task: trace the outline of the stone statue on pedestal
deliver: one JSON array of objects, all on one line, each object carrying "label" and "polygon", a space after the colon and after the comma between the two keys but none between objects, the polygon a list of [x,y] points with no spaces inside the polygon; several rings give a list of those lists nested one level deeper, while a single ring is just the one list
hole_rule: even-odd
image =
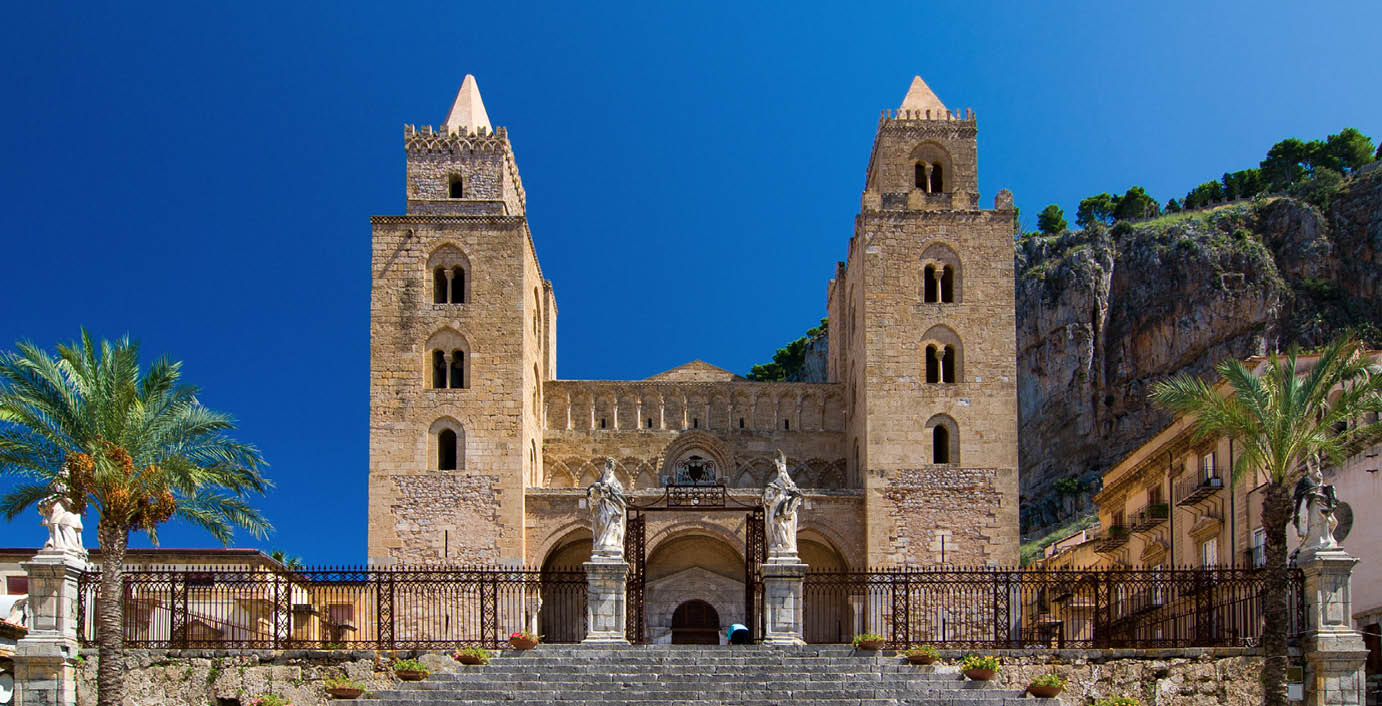
[{"label": "stone statue on pedestal", "polygon": [[41,550],[48,551],[68,551],[78,553],[85,553],[81,535],[83,528],[81,515],[71,511],[69,500],[61,495],[55,495],[37,505],[43,517],[42,524],[48,527],[49,537]]},{"label": "stone statue on pedestal", "polygon": [[763,499],[768,536],[767,541],[768,557],[776,556],[796,558],[797,552],[797,511],[803,500],[803,495],[787,471],[785,454],[779,449],[775,458],[776,474],[764,489]]},{"label": "stone statue on pedestal", "polygon": [[1338,520],[1335,514],[1338,502],[1334,486],[1324,484],[1318,458],[1313,457],[1307,461],[1307,472],[1298,482],[1294,491],[1294,525],[1302,543],[1297,552],[1311,552],[1323,549],[1332,549],[1339,546],[1335,536]]},{"label": "stone statue on pedestal", "polygon": [[624,555],[624,538],[628,499],[621,484],[614,475],[615,461],[607,458],[601,478],[586,490],[592,518],[592,559],[622,559]]}]

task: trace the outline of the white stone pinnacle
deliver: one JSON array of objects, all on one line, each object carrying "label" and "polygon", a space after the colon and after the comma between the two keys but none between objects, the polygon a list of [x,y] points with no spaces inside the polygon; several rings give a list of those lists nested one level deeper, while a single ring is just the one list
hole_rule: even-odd
[{"label": "white stone pinnacle", "polygon": [[942,114],[948,110],[945,106],[918,74],[913,80],[900,106],[900,111],[918,111],[924,115],[927,110],[931,111],[932,119],[940,119]]},{"label": "white stone pinnacle", "polygon": [[482,128],[487,132],[493,131],[474,76],[468,73],[464,79],[453,104],[444,122],[448,132],[454,132],[461,128],[472,133]]}]

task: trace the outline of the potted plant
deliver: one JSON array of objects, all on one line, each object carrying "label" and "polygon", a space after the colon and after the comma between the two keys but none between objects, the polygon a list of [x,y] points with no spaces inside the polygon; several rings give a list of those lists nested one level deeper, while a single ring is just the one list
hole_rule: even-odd
[{"label": "potted plant", "polygon": [[415,659],[398,659],[393,662],[392,666],[395,676],[401,680],[406,681],[420,681],[428,676],[430,672],[421,662]]},{"label": "potted plant", "polygon": [[1034,677],[1028,685],[1027,690],[1032,696],[1040,698],[1053,698],[1060,694],[1066,684],[1066,678],[1054,673],[1049,673]]},{"label": "potted plant", "polygon": [[1157,503],[1151,505],[1149,508],[1150,517],[1160,520],[1169,518],[1169,504],[1165,503]]},{"label": "potted plant", "polygon": [[509,636],[509,642],[512,647],[519,650],[524,650],[531,649],[538,645],[541,636],[530,633],[525,630],[520,630],[513,633]]},{"label": "potted plant", "polygon": [[477,647],[466,647],[455,651],[450,656],[462,665],[483,665],[488,663],[492,656],[488,650]]},{"label": "potted plant", "polygon": [[285,698],[272,694],[264,694],[251,698],[246,704],[246,706],[292,706],[291,702]]},{"label": "potted plant", "polygon": [[1114,696],[1095,700],[1091,706],[1140,706],[1140,702],[1136,699],[1124,696]]},{"label": "potted plant", "polygon": [[359,698],[365,691],[365,683],[344,676],[331,678],[325,681],[325,687],[328,694],[337,699],[352,699]]},{"label": "potted plant", "polygon": [[977,681],[988,681],[993,679],[997,674],[1000,668],[1000,661],[998,657],[988,656],[971,655],[964,658],[961,667],[961,671],[967,678]]},{"label": "potted plant", "polygon": [[870,632],[867,632],[856,635],[853,639],[853,646],[857,649],[879,650],[883,648],[886,643],[885,639],[879,634]]},{"label": "potted plant", "polygon": [[936,662],[939,658],[939,651],[934,646],[928,645],[923,645],[916,647],[910,648],[903,653],[909,663],[916,665],[928,665]]}]

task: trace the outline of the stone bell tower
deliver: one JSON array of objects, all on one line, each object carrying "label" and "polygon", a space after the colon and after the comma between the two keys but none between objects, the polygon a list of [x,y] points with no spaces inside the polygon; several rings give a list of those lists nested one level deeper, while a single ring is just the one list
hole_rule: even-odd
[{"label": "stone bell tower", "polygon": [[368,554],[372,564],[426,563],[521,563],[524,556],[524,489],[540,477],[542,384],[555,375],[555,303],[550,285],[542,276],[526,219],[524,191],[505,127],[492,128],[474,77],[467,75],[442,126],[405,126],[406,215],[374,217],[371,302],[370,453]]},{"label": "stone bell tower", "polygon": [[885,110],[879,121],[847,263],[841,263],[830,287],[830,366],[833,378],[846,383],[847,446],[852,473],[864,491],[869,565],[1015,565],[1018,545],[1016,344],[1013,270],[1015,213],[1010,192],[1000,190],[990,211],[978,207],[976,127],[974,112],[949,110],[919,76],[915,77],[898,110]]}]

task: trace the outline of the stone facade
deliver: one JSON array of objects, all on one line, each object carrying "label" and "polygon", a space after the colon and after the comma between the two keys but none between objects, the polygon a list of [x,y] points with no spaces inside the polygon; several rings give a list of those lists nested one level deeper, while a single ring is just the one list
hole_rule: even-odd
[{"label": "stone facade", "polygon": [[[879,124],[848,255],[825,290],[831,333],[817,357],[815,382],[753,382],[699,360],[638,381],[559,380],[555,368],[556,303],[551,283],[544,279],[525,215],[526,198],[506,130],[491,128],[473,78],[468,78],[444,127],[405,128],[407,214],[374,217],[372,262],[369,558],[376,565],[442,562],[579,566],[590,537],[583,489],[596,479],[606,457],[616,459],[616,474],[638,503],[652,502],[663,486],[692,476],[730,487],[734,501],[754,506],[780,448],[807,500],[800,519],[803,559],[816,568],[851,569],[890,565],[1017,563],[1017,460],[1012,201],[1001,191],[992,211],[978,208],[976,122],[972,113],[951,112],[916,78],[900,110],[886,111]],[[737,595],[744,582],[744,513],[685,512],[648,519],[649,626],[669,640],[673,608],[700,586]],[[716,606],[723,624],[742,606]]]}]

